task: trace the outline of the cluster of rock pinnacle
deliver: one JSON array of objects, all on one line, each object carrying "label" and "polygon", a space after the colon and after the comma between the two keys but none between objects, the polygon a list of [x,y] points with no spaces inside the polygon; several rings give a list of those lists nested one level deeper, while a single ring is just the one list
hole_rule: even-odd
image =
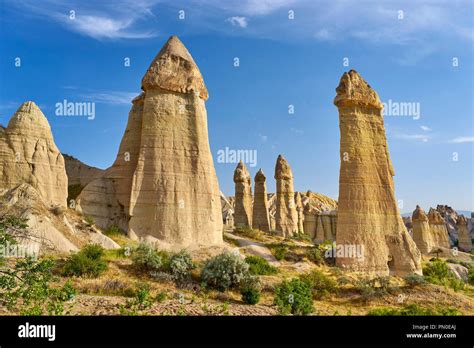
[{"label": "cluster of rock pinnacle", "polygon": [[[209,95],[202,76],[190,53],[176,36],[171,36],[154,60],[141,81],[142,93],[133,100],[126,127],[115,162],[108,170],[94,172],[77,199],[75,208],[85,216],[91,216],[100,227],[119,226],[133,239],[145,239],[167,249],[195,248],[221,244],[223,225],[220,191],[209,145],[205,102]],[[362,260],[348,257],[337,257],[336,265],[365,273],[402,275],[421,272],[421,254],[428,254],[436,247],[450,248],[444,219],[433,209],[427,216],[419,206],[413,214],[413,239],[402,221],[395,197],[393,178],[394,170],[389,154],[379,96],[356,71],[350,70],[341,77],[334,103],[339,110],[341,163],[339,181],[338,211],[314,214],[307,203],[308,197],[294,191],[293,174],[288,162],[280,154],[275,167],[276,193],[274,197],[274,224],[269,214],[270,209],[265,174],[259,169],[254,178],[255,186],[252,194],[250,173],[241,161],[234,172],[235,193],[234,225],[250,227],[268,232],[273,230],[285,238],[300,232],[308,233],[316,242],[334,238],[338,245],[363,245],[365,253]],[[68,181],[64,159],[54,142],[48,121],[34,102],[25,102],[16,112],[6,128],[0,127],[0,188],[7,190],[26,183],[34,189],[48,206],[66,207]],[[458,218],[460,250],[470,251],[472,247],[465,217]]]}]

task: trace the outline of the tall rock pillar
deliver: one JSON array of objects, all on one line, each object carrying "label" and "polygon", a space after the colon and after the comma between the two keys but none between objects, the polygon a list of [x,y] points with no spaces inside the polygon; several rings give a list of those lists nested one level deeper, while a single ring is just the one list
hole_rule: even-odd
[{"label": "tall rock pillar", "polygon": [[279,155],[275,167],[276,191],[276,202],[275,225],[275,231],[279,234],[285,237],[289,237],[298,232],[298,215],[296,209],[294,194],[293,175],[290,167],[285,158],[281,155]]},{"label": "tall rock pillar", "polygon": [[467,223],[467,219],[462,215],[460,215],[457,220],[456,224],[458,231],[458,246],[459,250],[466,252],[470,252],[472,250],[473,246],[472,247],[472,242],[468,229]]},{"label": "tall rock pillar", "polygon": [[339,109],[340,139],[340,151],[341,165],[340,170],[336,241],[338,245],[358,245],[364,248],[364,257],[360,259],[349,255],[336,258],[336,264],[357,271],[381,275],[403,275],[416,272],[421,274],[421,255],[406,229],[401,218],[395,197],[393,180],[394,170],[389,155],[382,113],[383,106],[377,94],[356,71],[350,70],[341,77],[334,103]]},{"label": "tall rock pillar", "polygon": [[450,249],[450,243],[445,221],[441,215],[436,209],[430,208],[428,215],[429,225],[431,233],[435,246],[446,248]]},{"label": "tall rock pillar", "polygon": [[252,224],[252,228],[261,230],[265,232],[270,232],[270,225],[267,195],[266,182],[266,178],[261,168],[256,174],[254,178],[254,200],[253,205]]},{"label": "tall rock pillar", "polygon": [[305,233],[304,226],[304,209],[300,193],[296,191],[295,196],[295,201],[297,213],[298,221],[298,233]]},{"label": "tall rock pillar", "polygon": [[[166,249],[208,246],[222,243],[222,223],[220,192],[209,144],[205,102],[208,98],[208,93],[201,74],[189,52],[176,36],[171,36],[151,64],[142,80],[143,100],[138,157],[131,184],[129,212],[130,217],[129,234],[132,238],[146,238]],[[125,197],[126,192],[119,192],[119,197]],[[131,144],[135,143],[134,137],[130,137]]]},{"label": "tall rock pillar", "polygon": [[234,223],[236,227],[252,227],[252,201],[251,178],[246,166],[241,160],[237,166],[235,170],[233,179],[235,184],[235,196],[234,219]]},{"label": "tall rock pillar", "polygon": [[430,228],[427,216],[424,211],[421,207],[417,205],[412,215],[413,234],[413,238],[418,248],[422,254],[429,254],[435,245],[433,237]]}]

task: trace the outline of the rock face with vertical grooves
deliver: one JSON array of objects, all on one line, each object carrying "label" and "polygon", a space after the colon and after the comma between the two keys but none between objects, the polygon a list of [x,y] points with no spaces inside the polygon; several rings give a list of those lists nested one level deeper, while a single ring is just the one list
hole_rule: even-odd
[{"label": "rock face with vertical grooves", "polygon": [[291,168],[285,158],[280,154],[277,159],[275,168],[276,190],[276,199],[275,222],[275,231],[280,235],[286,237],[290,237],[298,232],[298,215],[296,209],[294,194],[293,176]]},{"label": "rock face with vertical grooves", "polygon": [[336,241],[338,245],[361,245],[364,249],[363,261],[353,257],[336,257],[336,264],[356,271],[377,275],[421,273],[421,255],[405,227],[401,218],[395,197],[393,180],[394,170],[389,155],[382,113],[383,106],[377,94],[356,71],[352,70],[343,74],[336,92],[334,103],[339,108],[340,134],[340,155],[341,159]]},{"label": "rock face with vertical grooves", "polygon": [[68,180],[66,174],[64,158],[55,144],[49,123],[47,119],[35,103],[30,100],[21,105],[10,120],[7,128],[0,127],[0,188],[9,189],[25,183],[30,185],[37,190],[41,198],[49,206],[66,206]]},{"label": "rock face with vertical grooves", "polygon": [[417,205],[412,215],[413,235],[413,239],[421,253],[426,255],[430,253],[435,245],[432,235],[430,227],[428,218],[424,211],[421,207]]},{"label": "rock face with vertical grooves", "polygon": [[430,208],[428,215],[429,225],[434,245],[440,247],[446,248],[450,248],[449,236],[448,233],[445,221],[439,212],[435,208]]},{"label": "rock face with vertical grooves", "polygon": [[253,204],[252,225],[253,229],[258,229],[265,232],[269,232],[270,230],[269,208],[267,199],[266,178],[261,168],[256,174],[254,178],[254,200]]},{"label": "rock face with vertical grooves", "polygon": [[146,239],[163,249],[199,248],[222,243],[222,222],[220,193],[208,139],[207,116],[205,105],[208,95],[202,76],[191,55],[176,36],[172,36],[154,59],[142,80],[142,94],[134,100],[127,127],[115,163],[106,172],[103,178],[93,181],[83,190],[78,200],[79,209],[92,216],[96,211],[103,226],[115,222],[127,229],[130,237],[136,239]]},{"label": "rock face with vertical grooves", "polygon": [[304,233],[304,209],[301,197],[301,193],[297,192],[295,194],[295,201],[298,219],[298,233]]},{"label": "rock face with vertical grooves", "polygon": [[235,202],[234,223],[236,227],[252,227],[252,201],[251,178],[246,166],[241,160],[237,166],[234,172],[233,180],[235,184]]},{"label": "rock face with vertical grooves", "polygon": [[458,229],[458,246],[459,250],[466,252],[470,252],[472,250],[473,246],[472,245],[472,241],[468,230],[467,223],[467,219],[463,216],[465,215],[460,215],[458,218],[456,225]]}]

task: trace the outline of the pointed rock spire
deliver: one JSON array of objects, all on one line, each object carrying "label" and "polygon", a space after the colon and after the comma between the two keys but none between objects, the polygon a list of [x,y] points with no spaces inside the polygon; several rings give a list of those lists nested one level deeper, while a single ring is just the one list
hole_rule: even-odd
[{"label": "pointed rock spire", "polygon": [[294,193],[293,176],[291,168],[285,158],[281,155],[279,155],[276,162],[275,169],[276,189],[276,202],[275,225],[276,232],[285,237],[289,237],[298,232],[298,216],[296,208]]},{"label": "pointed rock spire", "polygon": [[252,202],[251,179],[250,175],[244,163],[240,161],[237,166],[235,170],[233,179],[235,184],[235,200],[234,223],[236,227],[252,227]]},{"label": "pointed rock spire", "polygon": [[173,92],[184,93],[196,92],[203,100],[208,100],[208,92],[200,71],[189,52],[177,36],[171,36],[152,62],[142,80],[142,89],[146,91],[152,89],[160,89]]},{"label": "pointed rock spire", "polygon": [[270,232],[270,223],[268,205],[266,183],[266,178],[261,168],[254,177],[254,198],[252,220],[252,227],[266,232]]},{"label": "pointed rock spire", "polygon": [[20,184],[27,183],[37,190],[43,201],[49,205],[66,206],[68,180],[66,174],[64,158],[55,144],[48,120],[36,104],[30,100],[21,105],[10,120],[7,128],[0,131],[0,188],[12,188]]}]

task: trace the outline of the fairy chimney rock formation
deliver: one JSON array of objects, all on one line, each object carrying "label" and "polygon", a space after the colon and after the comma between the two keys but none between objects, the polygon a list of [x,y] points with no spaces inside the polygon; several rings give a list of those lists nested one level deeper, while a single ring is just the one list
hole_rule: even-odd
[{"label": "fairy chimney rock formation", "polygon": [[421,273],[421,255],[403,223],[396,201],[393,182],[394,170],[389,156],[382,112],[383,106],[377,94],[356,71],[350,70],[341,77],[334,103],[339,109],[340,139],[340,153],[341,163],[340,170],[336,241],[338,245],[363,247],[365,257],[359,258],[348,255],[336,258],[336,265],[356,271],[377,275]]},{"label": "fairy chimney rock formation", "polygon": [[429,225],[431,233],[431,237],[433,238],[433,244],[439,247],[450,248],[449,236],[445,221],[439,212],[435,208],[430,208],[428,215]]},{"label": "fairy chimney rock formation", "polygon": [[49,123],[47,119],[37,105],[30,100],[21,105],[10,120],[7,128],[0,127],[0,188],[10,189],[26,182],[37,190],[42,200],[49,206],[66,206],[68,180],[66,174],[64,158],[55,144]]},{"label": "fairy chimney rock formation", "polygon": [[270,232],[270,224],[268,204],[267,197],[266,178],[261,168],[256,174],[254,178],[254,197],[252,219],[252,228],[261,230],[265,232]]},{"label": "fairy chimney rock formation", "polygon": [[413,238],[418,248],[422,254],[429,254],[435,245],[430,228],[427,216],[424,211],[421,207],[417,205],[412,215],[413,234]]},{"label": "fairy chimney rock formation", "polygon": [[252,227],[252,201],[251,178],[246,166],[241,160],[237,166],[235,170],[233,179],[235,184],[235,196],[234,219],[234,223],[236,227]]},{"label": "fairy chimney rock formation", "polygon": [[275,168],[276,190],[276,200],[275,223],[275,231],[279,234],[285,237],[290,237],[298,232],[298,215],[296,209],[294,194],[293,175],[290,167],[285,158],[280,154],[277,159]]},{"label": "fairy chimney rock formation", "polygon": [[456,224],[458,231],[458,246],[459,250],[466,252],[470,252],[472,250],[473,246],[472,245],[472,241],[468,230],[467,223],[467,219],[463,216],[465,215],[460,215],[457,220]]},{"label": "fairy chimney rock formation", "polygon": [[295,201],[298,219],[298,232],[300,233],[304,233],[304,209],[300,193],[296,191],[295,196]]},{"label": "fairy chimney rock formation", "polygon": [[207,117],[205,105],[208,95],[202,76],[191,55],[176,36],[171,36],[152,62],[142,80],[142,94],[134,99],[127,126],[116,160],[101,179],[92,181],[79,196],[78,204],[83,212],[90,211],[100,215],[102,225],[116,221],[127,228],[129,236],[134,239],[145,239],[165,249],[198,248],[222,243],[222,221],[220,192],[208,140]]}]

